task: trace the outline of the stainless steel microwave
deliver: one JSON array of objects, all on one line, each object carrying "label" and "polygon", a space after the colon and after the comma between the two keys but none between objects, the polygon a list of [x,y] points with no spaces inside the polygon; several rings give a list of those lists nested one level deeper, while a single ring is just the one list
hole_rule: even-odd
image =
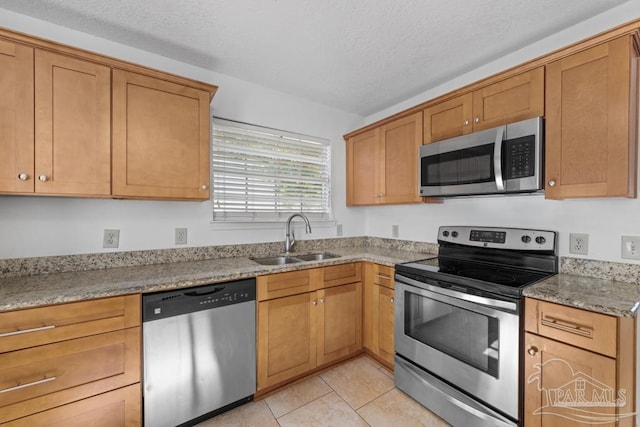
[{"label": "stainless steel microwave", "polygon": [[420,163],[419,168],[420,196],[457,196],[533,192],[543,190],[544,118],[539,117],[420,146]]}]

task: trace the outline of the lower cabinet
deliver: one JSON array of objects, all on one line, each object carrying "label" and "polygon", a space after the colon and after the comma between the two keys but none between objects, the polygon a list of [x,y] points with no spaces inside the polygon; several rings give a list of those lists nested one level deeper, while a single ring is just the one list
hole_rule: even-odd
[{"label": "lower cabinet", "polygon": [[363,345],[367,351],[380,361],[389,367],[393,368],[394,350],[394,268],[372,263],[364,263],[364,288],[364,336]]},{"label": "lower cabinet", "polygon": [[[362,343],[362,287],[359,263],[354,263],[258,277],[258,301],[257,352],[257,388],[259,392],[285,382],[322,366],[360,351]],[[282,295],[285,289],[290,289],[293,295]],[[267,287],[272,290],[265,293]],[[306,274],[309,278],[300,277]],[[299,285],[306,282],[310,285]]]},{"label": "lower cabinet", "polygon": [[140,425],[141,334],[140,323],[140,294],[0,313],[0,424],[21,426],[86,425],[133,426]]},{"label": "lower cabinet", "polygon": [[636,319],[611,316],[548,302],[527,298],[525,302],[525,325],[523,363],[524,367],[524,427],[572,426],[579,427],[595,425],[612,427],[635,426],[635,367]]}]

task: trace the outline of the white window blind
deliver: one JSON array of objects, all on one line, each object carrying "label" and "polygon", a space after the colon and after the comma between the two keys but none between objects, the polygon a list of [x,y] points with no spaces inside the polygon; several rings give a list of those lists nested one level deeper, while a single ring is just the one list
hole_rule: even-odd
[{"label": "white window blind", "polygon": [[212,122],[212,194],[214,221],[281,221],[293,213],[300,212],[315,220],[331,220],[330,189],[330,144],[327,140],[215,118]]}]

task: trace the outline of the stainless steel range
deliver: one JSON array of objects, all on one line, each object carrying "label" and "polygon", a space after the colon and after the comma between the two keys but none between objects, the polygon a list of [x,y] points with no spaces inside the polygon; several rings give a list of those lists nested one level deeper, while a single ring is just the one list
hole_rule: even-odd
[{"label": "stainless steel range", "polygon": [[558,272],[557,234],[552,231],[506,228],[448,226],[438,228],[439,256],[433,259],[396,265],[395,312],[395,385],[454,426],[517,426],[521,411],[522,388],[519,382],[521,367],[519,356],[521,352],[521,295],[524,288]]}]

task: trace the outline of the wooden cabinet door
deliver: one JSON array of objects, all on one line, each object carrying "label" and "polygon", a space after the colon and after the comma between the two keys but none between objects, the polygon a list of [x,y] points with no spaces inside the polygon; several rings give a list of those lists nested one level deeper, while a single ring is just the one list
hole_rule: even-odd
[{"label": "wooden cabinet door", "polygon": [[[525,371],[524,380],[525,397],[524,410],[524,427],[554,427],[615,426],[616,406],[607,406],[607,403],[615,403],[615,399],[620,397],[616,381],[616,364],[615,360],[595,353],[525,332],[525,343],[523,356]],[[580,400],[581,404],[572,405],[572,403]],[[625,413],[624,406],[619,413]]]},{"label": "wooden cabinet door", "polygon": [[316,367],[316,309],[317,303],[316,292],[312,292],[259,302],[258,305],[258,344],[257,389],[261,390],[302,374]]},{"label": "wooden cabinet door", "polygon": [[69,404],[45,411],[4,424],[8,427],[49,427],[53,426],[66,427],[137,427],[142,425],[141,407],[142,409],[140,384],[132,385]]},{"label": "wooden cabinet door", "polygon": [[424,118],[424,128],[423,143],[425,144],[470,133],[473,129],[472,122],[472,103],[473,97],[472,93],[468,93],[427,108],[423,110]]},{"label": "wooden cabinet door", "polygon": [[545,197],[553,199],[580,197],[636,197],[637,101],[637,54],[633,46],[632,37],[625,36],[548,64],[546,72],[546,176]]},{"label": "wooden cabinet door", "polygon": [[418,176],[419,148],[422,144],[423,122],[421,111],[410,116],[403,118],[382,126],[380,132],[382,165],[380,166],[379,187],[381,191],[381,202],[386,204],[405,203],[418,203],[422,201],[419,195]]},{"label": "wooden cabinet door", "polygon": [[111,92],[110,88],[111,82],[110,67],[45,51],[35,50],[35,192],[50,194],[108,196],[111,192]]},{"label": "wooden cabinet door", "polygon": [[353,283],[347,285],[337,286],[317,291],[318,297],[317,360],[319,366],[356,352],[361,349],[362,343],[362,283]]},{"label": "wooden cabinet door", "polygon": [[6,41],[0,40],[0,108],[0,192],[10,192],[29,193],[34,191],[34,92],[33,49],[29,47]]},{"label": "wooden cabinet door", "polygon": [[540,67],[535,69],[487,86],[473,92],[473,130],[476,131],[490,128],[530,118],[544,116],[544,68]]},{"label": "wooden cabinet door", "polygon": [[204,200],[209,198],[210,131],[209,126],[209,92],[129,72],[113,69],[113,196],[143,198],[189,199]]},{"label": "wooden cabinet door", "polygon": [[347,151],[346,155],[347,171],[347,206],[364,205],[372,205],[380,202],[378,185],[379,177],[379,128],[378,128],[350,138],[346,143]]},{"label": "wooden cabinet door", "polygon": [[373,298],[373,317],[372,321],[374,326],[372,338],[375,353],[390,365],[393,366],[394,350],[394,290],[380,285],[374,285]]}]

